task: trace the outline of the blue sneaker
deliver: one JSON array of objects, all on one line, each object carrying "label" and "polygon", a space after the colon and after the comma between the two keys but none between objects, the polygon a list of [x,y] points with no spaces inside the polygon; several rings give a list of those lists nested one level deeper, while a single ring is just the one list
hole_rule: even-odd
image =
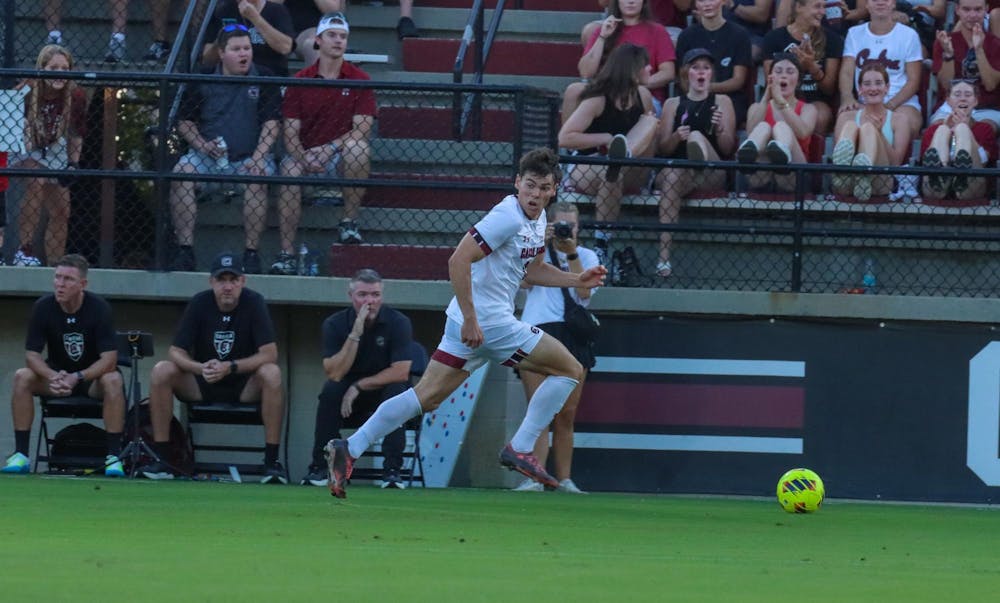
[{"label": "blue sneaker", "polygon": [[110,477],[124,477],[125,475],[122,462],[117,455],[107,455],[105,462],[105,476]]},{"label": "blue sneaker", "polygon": [[15,452],[14,454],[7,458],[5,465],[0,471],[1,473],[20,474],[25,474],[30,473],[30,458],[19,452]]}]

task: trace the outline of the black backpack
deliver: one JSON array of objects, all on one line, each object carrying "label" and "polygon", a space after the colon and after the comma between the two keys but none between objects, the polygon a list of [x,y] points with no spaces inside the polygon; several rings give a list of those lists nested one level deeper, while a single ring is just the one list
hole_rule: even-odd
[{"label": "black backpack", "polygon": [[[75,470],[103,468],[103,464],[107,451],[106,431],[89,422],[73,423],[63,428],[54,436],[48,466],[50,472],[59,472]],[[96,459],[91,463],[67,462],[66,457],[76,457],[81,459],[90,457]]]},{"label": "black backpack", "polygon": [[[191,475],[194,468],[194,455],[191,442],[186,430],[176,417],[172,417],[170,428],[170,443],[165,458],[161,459],[180,474]],[[125,418],[125,445],[135,440],[135,411],[139,408],[139,428],[144,442],[151,447],[154,441],[148,402],[148,398],[131,408]],[[137,460],[137,466],[141,467],[154,461],[149,455],[142,451]],[[131,472],[132,455],[128,454],[122,460],[125,466],[126,474]]]}]

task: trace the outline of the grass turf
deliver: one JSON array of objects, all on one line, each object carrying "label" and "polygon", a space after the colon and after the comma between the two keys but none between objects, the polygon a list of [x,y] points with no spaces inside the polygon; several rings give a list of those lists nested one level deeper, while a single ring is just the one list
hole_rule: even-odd
[{"label": "grass turf", "polygon": [[787,515],[774,501],[614,494],[581,496],[466,489],[385,491],[367,486],[352,487],[346,501],[333,500],[324,489],[207,483],[55,478],[31,475],[0,478],[2,598],[6,601],[106,601],[128,596],[141,601],[311,601],[322,600],[502,601],[511,603],[555,596],[568,601],[774,601],[788,598],[815,601],[947,601],[992,599],[1000,580],[994,536],[1000,531],[1000,515],[995,509],[830,502],[816,515]]}]

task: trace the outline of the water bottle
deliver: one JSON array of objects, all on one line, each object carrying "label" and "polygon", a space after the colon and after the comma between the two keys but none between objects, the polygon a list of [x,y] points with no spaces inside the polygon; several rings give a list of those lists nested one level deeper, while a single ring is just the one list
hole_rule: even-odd
[{"label": "water bottle", "polygon": [[308,254],[308,250],[307,246],[304,242],[300,247],[297,265],[297,274],[301,276],[306,274],[307,268]]},{"label": "water bottle", "polygon": [[864,266],[864,270],[862,278],[862,284],[865,294],[874,294],[877,283],[874,264],[874,260],[871,258],[866,258]]},{"label": "water bottle", "polygon": [[222,136],[218,136],[215,140],[216,146],[224,152],[217,159],[217,168],[220,170],[228,169],[229,165],[228,148],[226,141]]},{"label": "water bottle", "polygon": [[308,274],[310,276],[319,276],[318,259],[314,256],[310,264]]},{"label": "water bottle", "polygon": [[843,9],[842,11],[840,0],[827,0],[825,4],[825,15],[828,25],[832,28],[836,28],[840,25],[843,15]]}]

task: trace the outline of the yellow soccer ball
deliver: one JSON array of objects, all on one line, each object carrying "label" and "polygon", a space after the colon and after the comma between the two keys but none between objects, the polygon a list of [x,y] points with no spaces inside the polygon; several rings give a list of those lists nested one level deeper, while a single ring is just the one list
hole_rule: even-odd
[{"label": "yellow soccer ball", "polygon": [[809,469],[803,468],[794,468],[782,475],[777,484],[777,498],[780,505],[787,513],[812,513],[819,509],[825,497],[825,488],[822,480],[817,473]]}]

